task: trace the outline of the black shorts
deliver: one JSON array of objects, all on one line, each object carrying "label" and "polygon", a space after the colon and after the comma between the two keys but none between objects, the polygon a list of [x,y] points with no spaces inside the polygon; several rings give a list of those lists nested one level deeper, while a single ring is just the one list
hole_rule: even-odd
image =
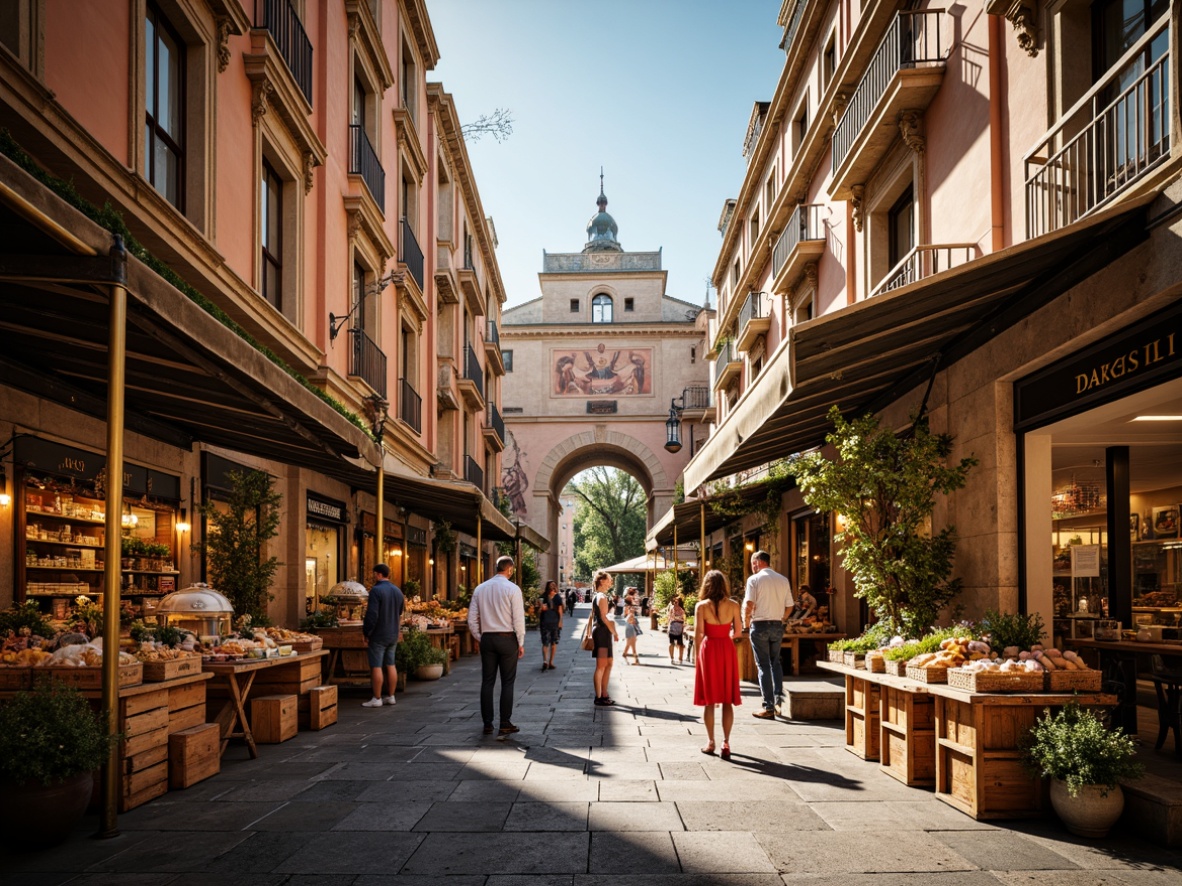
[{"label": "black shorts", "polygon": [[597,652],[601,649],[606,649],[608,658],[613,658],[613,636],[609,628],[604,625],[597,625],[594,629],[592,635],[594,646],[592,653],[592,657],[599,657]]},{"label": "black shorts", "polygon": [[675,645],[684,648],[684,632],[676,634],[669,634],[669,645]]}]

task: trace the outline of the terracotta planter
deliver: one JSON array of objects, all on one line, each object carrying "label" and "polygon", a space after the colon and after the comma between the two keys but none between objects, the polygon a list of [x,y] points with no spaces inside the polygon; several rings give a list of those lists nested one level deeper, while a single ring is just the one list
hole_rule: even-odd
[{"label": "terracotta planter", "polygon": [[421,666],[416,669],[414,673],[415,678],[421,680],[433,680],[440,679],[443,674],[443,664],[431,664]]},{"label": "terracotta planter", "polygon": [[1082,788],[1076,797],[1071,796],[1064,781],[1056,779],[1051,782],[1050,797],[1053,808],[1070,832],[1083,837],[1104,838],[1119,819],[1124,807],[1123,793],[1119,785],[1110,790],[1102,785],[1087,785]]},{"label": "terracotta planter", "polygon": [[48,786],[38,783],[29,782],[19,785],[12,783],[0,783],[0,835],[13,846],[42,848],[55,845],[67,839],[86,810],[90,799],[94,781],[93,773],[85,771],[61,783]]}]

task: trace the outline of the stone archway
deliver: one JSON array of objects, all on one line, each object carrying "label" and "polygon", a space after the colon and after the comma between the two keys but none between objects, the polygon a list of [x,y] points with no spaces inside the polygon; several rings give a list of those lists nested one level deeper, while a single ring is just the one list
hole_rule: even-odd
[{"label": "stone archway", "polygon": [[[534,518],[531,522],[535,529],[550,539],[558,539],[559,496],[571,478],[586,468],[603,465],[617,468],[635,476],[647,495],[647,524],[650,529],[656,515],[663,513],[672,505],[674,493],[673,484],[660,459],[647,444],[630,435],[610,430],[606,425],[597,425],[593,429],[572,435],[553,447],[543,459],[535,475],[533,484]],[[542,565],[545,576],[558,576],[558,548],[553,544],[544,557]],[[534,521],[544,514],[542,526]]]}]

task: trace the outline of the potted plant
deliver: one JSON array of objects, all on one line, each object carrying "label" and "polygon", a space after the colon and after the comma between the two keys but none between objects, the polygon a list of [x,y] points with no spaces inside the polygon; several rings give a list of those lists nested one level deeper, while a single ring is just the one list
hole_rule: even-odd
[{"label": "potted plant", "polygon": [[1120,817],[1125,802],[1118,779],[1138,776],[1143,768],[1135,759],[1137,748],[1132,738],[1119,729],[1110,730],[1095,712],[1072,703],[1053,714],[1048,709],[1032,728],[1024,753],[1028,765],[1040,775],[1052,777],[1051,792],[1052,806],[1070,832],[1087,837],[1104,837]]},{"label": "potted plant", "polygon": [[67,838],[87,808],[94,783],[93,772],[105,762],[111,745],[119,736],[108,736],[104,720],[76,690],[56,682],[18,693],[0,706],[0,833],[17,846],[51,846]]},{"label": "potted plant", "polygon": [[396,648],[396,666],[400,672],[413,675],[418,679],[429,680],[438,679],[442,676],[444,664],[447,660],[447,652],[433,645],[427,634],[412,627],[406,626]]}]

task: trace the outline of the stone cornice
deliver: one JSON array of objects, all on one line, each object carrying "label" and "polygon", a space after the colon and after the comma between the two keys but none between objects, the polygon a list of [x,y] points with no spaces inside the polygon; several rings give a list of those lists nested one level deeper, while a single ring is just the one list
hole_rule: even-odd
[{"label": "stone cornice", "polygon": [[427,173],[427,160],[421,145],[413,118],[409,112],[403,107],[395,107],[392,112],[396,130],[398,143],[409,161],[412,171],[416,178],[418,184],[421,185]]},{"label": "stone cornice", "polygon": [[425,0],[404,0],[399,5],[404,8],[407,21],[414,39],[415,44],[423,60],[425,70],[433,70],[440,58],[440,52],[430,22]]},{"label": "stone cornice", "polygon": [[345,0],[345,9],[349,24],[350,39],[368,62],[371,70],[378,76],[381,92],[388,90],[394,85],[394,76],[381,37],[380,31],[372,13],[368,0]]},{"label": "stone cornice", "polygon": [[342,198],[347,215],[347,229],[350,241],[361,232],[369,241],[375,251],[382,257],[383,267],[395,256],[395,248],[385,230],[383,217],[367,188],[362,186],[360,195],[347,195]]},{"label": "stone cornice", "polygon": [[605,328],[596,328],[589,325],[575,326],[552,324],[526,324],[500,325],[499,331],[502,344],[508,339],[519,338],[583,338],[605,340],[625,337],[631,339],[643,336],[662,338],[676,337],[681,338],[701,338],[702,334],[693,323],[687,324],[676,322],[664,322],[632,326],[624,330],[609,331]]}]

